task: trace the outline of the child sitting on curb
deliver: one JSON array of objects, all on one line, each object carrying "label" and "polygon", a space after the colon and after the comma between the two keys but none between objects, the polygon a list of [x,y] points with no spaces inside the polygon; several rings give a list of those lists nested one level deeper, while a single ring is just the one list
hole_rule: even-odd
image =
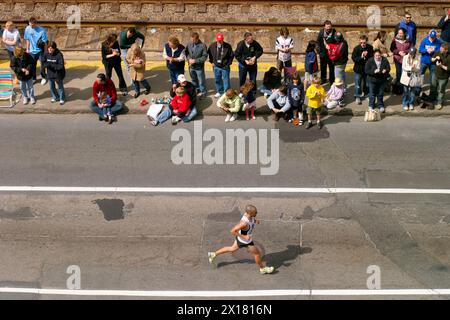
[{"label": "child sitting on curb", "polygon": [[232,89],[228,89],[225,93],[217,102],[217,106],[227,114],[226,119],[225,117],[225,122],[232,122],[238,119],[238,112],[241,110],[242,104],[241,98],[239,96],[236,92],[236,91]]},{"label": "child sitting on curb", "polygon": [[333,109],[337,107],[341,107],[344,106],[344,84],[342,80],[343,79],[338,78],[337,77],[335,81],[327,93],[326,98],[324,103],[328,110],[329,109]]},{"label": "child sitting on curb", "polygon": [[288,111],[290,111],[291,107],[287,93],[287,87],[283,84],[279,89],[274,91],[267,101],[268,107],[269,105],[270,110],[274,112],[274,121],[278,121],[282,116],[285,120],[289,120],[288,117],[289,116]]},{"label": "child sitting on curb", "polygon": [[179,87],[175,90],[176,94],[176,95],[171,102],[172,112],[172,124],[175,125],[179,123],[182,119],[188,112],[190,108],[191,104],[191,102],[189,96],[186,92],[184,88],[185,87]]}]

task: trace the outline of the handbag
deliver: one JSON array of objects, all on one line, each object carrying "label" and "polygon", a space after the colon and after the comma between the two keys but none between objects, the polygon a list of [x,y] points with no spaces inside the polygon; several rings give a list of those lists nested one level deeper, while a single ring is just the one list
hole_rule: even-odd
[{"label": "handbag", "polygon": [[423,76],[416,72],[413,72],[410,77],[409,87],[415,88],[418,87],[422,87],[423,83]]},{"label": "handbag", "polygon": [[364,121],[367,122],[371,122],[380,121],[381,119],[381,113],[377,110],[367,110],[365,113]]}]

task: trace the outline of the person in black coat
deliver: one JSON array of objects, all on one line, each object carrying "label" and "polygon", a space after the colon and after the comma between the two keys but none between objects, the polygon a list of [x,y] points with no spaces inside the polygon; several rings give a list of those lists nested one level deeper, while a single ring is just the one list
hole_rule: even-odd
[{"label": "person in black coat", "polygon": [[10,64],[11,69],[14,71],[20,83],[20,89],[22,93],[23,99],[23,104],[27,105],[31,99],[32,105],[36,104],[36,99],[34,94],[33,75],[32,73],[34,65],[34,60],[32,56],[26,52],[24,48],[20,47],[16,47],[14,51],[14,57],[11,59]]},{"label": "person in black coat", "polygon": [[355,74],[355,94],[354,94],[357,104],[362,104],[361,99],[368,94],[369,90],[367,80],[367,75],[365,72],[365,66],[368,60],[374,56],[374,50],[372,45],[368,44],[368,37],[365,35],[361,35],[359,39],[360,44],[354,48],[352,55],[352,59],[354,63],[354,67],[353,70]]},{"label": "person in black coat", "polygon": [[384,97],[384,90],[388,82],[389,75],[391,70],[389,62],[385,57],[382,57],[380,50],[374,50],[374,57],[370,58],[367,62],[365,66],[365,72],[368,76],[369,92],[369,109],[372,110],[375,108],[375,101],[377,106],[381,112],[385,111],[383,99]]},{"label": "person in black coat", "polygon": [[331,60],[328,55],[328,49],[327,45],[331,43],[335,43],[335,38],[336,30],[332,26],[332,22],[328,20],[324,22],[324,28],[321,29],[318,36],[317,41],[319,45],[320,66],[321,74],[321,83],[324,84],[327,82],[327,66],[329,69],[329,79],[331,85],[334,82],[335,78],[334,68],[334,64]]},{"label": "person in black coat", "polygon": [[255,85],[253,91],[256,95],[256,87],[257,89],[256,81],[258,69],[257,65],[257,61],[263,54],[263,48],[258,42],[254,40],[252,35],[249,31],[244,34],[244,40],[239,42],[235,51],[235,56],[239,63],[239,85],[242,86],[245,84],[247,78],[247,74],[249,74],[250,79]]},{"label": "person in black coat", "polygon": [[109,80],[112,76],[112,70],[114,69],[119,79],[119,89],[124,96],[128,94],[127,85],[124,78],[123,73],[122,66],[121,53],[119,44],[117,40],[117,34],[110,34],[107,38],[102,44],[101,50],[102,56],[102,62],[105,67],[106,75]]},{"label": "person in black coat", "polygon": [[[48,47],[47,51],[43,57],[43,65],[47,72],[47,79],[50,83],[50,89],[52,97],[51,102],[55,102],[59,99],[60,105],[64,105],[65,101],[65,91],[63,81],[65,77],[66,73],[63,54],[61,52],[57,47],[57,45],[55,42],[51,42]],[[58,91],[56,88],[56,83],[58,86]]]}]

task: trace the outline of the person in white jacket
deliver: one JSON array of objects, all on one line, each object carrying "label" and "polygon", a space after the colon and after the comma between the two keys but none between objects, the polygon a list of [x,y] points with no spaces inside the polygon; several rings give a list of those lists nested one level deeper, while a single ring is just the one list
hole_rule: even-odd
[{"label": "person in white jacket", "polygon": [[402,72],[400,83],[404,86],[403,99],[402,103],[404,111],[413,111],[416,98],[420,93],[421,88],[422,84],[422,77],[420,73],[421,67],[420,57],[417,54],[417,49],[414,47],[412,47],[407,55],[403,57]]}]

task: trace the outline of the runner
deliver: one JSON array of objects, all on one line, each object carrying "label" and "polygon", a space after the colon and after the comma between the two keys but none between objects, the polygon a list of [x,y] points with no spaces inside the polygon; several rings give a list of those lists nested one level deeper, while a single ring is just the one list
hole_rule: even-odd
[{"label": "runner", "polygon": [[255,218],[257,214],[257,208],[251,204],[246,207],[246,211],[241,220],[239,224],[238,224],[231,230],[231,234],[236,237],[234,244],[230,247],[225,247],[215,252],[208,252],[208,258],[210,263],[212,264],[217,256],[227,253],[232,253],[242,248],[246,248],[248,252],[252,253],[254,255],[256,264],[259,265],[261,274],[270,274],[274,272],[275,268],[273,267],[267,267],[262,261],[260,252],[258,248],[254,245],[252,234],[256,224],[260,224],[260,220],[256,220]]}]

